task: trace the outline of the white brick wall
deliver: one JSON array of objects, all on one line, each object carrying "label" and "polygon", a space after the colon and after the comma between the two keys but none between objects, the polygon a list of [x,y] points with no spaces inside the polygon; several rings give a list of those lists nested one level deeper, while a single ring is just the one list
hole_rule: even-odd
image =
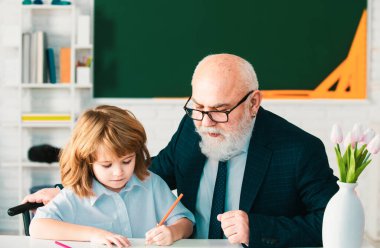
[{"label": "white brick wall", "polygon": [[[329,135],[332,124],[338,122],[342,124],[345,131],[349,130],[357,121],[371,127],[380,134],[380,0],[368,0],[368,9],[368,99],[360,101],[324,100],[264,100],[263,105],[266,109],[280,115],[309,132],[320,138],[324,142],[331,166],[337,173],[337,169],[332,146],[329,141]],[[97,99],[93,104],[107,103],[129,108],[145,126],[148,137],[148,146],[153,156],[157,154],[169,141],[184,113],[182,109],[185,99],[175,100],[135,99]],[[14,168],[1,167],[2,162],[17,144],[12,137],[14,134],[0,130],[0,232],[18,229],[16,222],[4,213],[8,207],[17,203],[18,174]],[[366,230],[372,237],[380,239],[380,198],[380,159],[376,158],[360,178],[359,183],[359,191],[366,213]],[[5,64],[14,63],[11,58],[17,55],[17,50],[5,46],[1,41],[3,37],[3,31],[6,26],[18,24],[18,7],[19,1],[11,0],[0,0],[0,68],[5,68]],[[0,88],[0,123],[16,117],[12,108],[14,101],[9,89]],[[0,70],[0,84],[10,83],[10,78],[15,78],[14,71],[10,68],[6,70]],[[76,1],[83,5],[87,0]]]}]

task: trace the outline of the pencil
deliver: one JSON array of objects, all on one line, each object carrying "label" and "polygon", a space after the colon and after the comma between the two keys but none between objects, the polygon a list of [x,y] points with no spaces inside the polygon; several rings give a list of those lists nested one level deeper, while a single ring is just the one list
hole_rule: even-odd
[{"label": "pencil", "polygon": [[172,211],[176,206],[179,202],[180,200],[183,196],[183,194],[181,193],[176,200],[172,205],[165,215],[157,226],[161,226],[166,220],[168,216],[169,216]]},{"label": "pencil", "polygon": [[62,247],[67,248],[71,248],[71,247],[64,244],[58,241],[55,241],[55,245],[56,244]]}]

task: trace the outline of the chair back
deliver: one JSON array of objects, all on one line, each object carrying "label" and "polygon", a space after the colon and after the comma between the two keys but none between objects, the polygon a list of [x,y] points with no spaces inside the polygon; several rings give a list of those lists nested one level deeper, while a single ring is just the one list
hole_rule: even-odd
[{"label": "chair back", "polygon": [[43,203],[26,203],[8,209],[8,215],[10,216],[14,216],[19,214],[22,213],[23,217],[24,231],[26,236],[30,236],[29,231],[30,222],[31,222],[30,210],[35,209],[39,207],[43,206]]}]

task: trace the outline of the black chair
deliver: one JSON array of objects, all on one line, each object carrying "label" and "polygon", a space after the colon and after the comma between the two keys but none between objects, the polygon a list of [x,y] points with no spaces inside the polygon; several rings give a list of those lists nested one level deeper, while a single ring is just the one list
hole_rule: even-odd
[{"label": "black chair", "polygon": [[29,232],[29,228],[31,220],[31,217],[30,210],[35,209],[39,207],[43,206],[43,203],[26,203],[8,209],[8,215],[10,216],[14,216],[19,214],[22,213],[23,217],[24,231],[26,236],[30,236]]},{"label": "black chair", "polygon": [[[10,216],[14,216],[22,213],[23,217],[24,231],[26,236],[30,236],[29,233],[29,226],[31,222],[32,216],[31,210],[35,209],[44,205],[43,203],[26,203],[8,209],[8,215]],[[34,186],[30,188],[29,193],[32,194],[43,188],[53,188],[56,186],[54,185],[37,185],[39,186]]]},{"label": "black chair", "polygon": [[[28,157],[30,161],[39,162],[43,162],[47,163],[58,162],[58,160],[60,149],[56,147],[52,146],[48,144],[43,144],[41,145],[36,145],[31,147],[28,151]],[[26,236],[30,236],[29,233],[29,228],[32,216],[30,210],[35,209],[44,205],[41,203],[26,203],[8,209],[8,215],[13,216],[17,215],[21,213],[23,214],[23,218],[24,230]],[[38,185],[40,186],[35,186],[30,189],[30,193],[32,194],[43,188],[53,188],[57,185]]]},{"label": "black chair", "polygon": [[[40,145],[36,145],[31,147],[28,151],[28,157],[30,161],[39,162],[49,163],[58,162],[58,160],[60,149],[56,147],[52,146],[48,144],[44,144]],[[31,215],[30,210],[35,209],[44,205],[41,203],[26,203],[8,209],[8,215],[13,216],[17,215],[21,213],[23,214],[23,218],[24,230],[26,236],[30,236],[29,233],[29,228],[32,216]],[[35,186],[30,189],[30,193],[32,194],[39,190],[43,188],[52,188],[56,186],[50,185],[38,185],[40,186]]]}]

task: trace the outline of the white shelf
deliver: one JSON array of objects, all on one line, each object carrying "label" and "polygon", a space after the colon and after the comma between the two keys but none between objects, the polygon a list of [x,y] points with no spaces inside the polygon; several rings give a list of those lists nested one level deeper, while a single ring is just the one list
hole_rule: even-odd
[{"label": "white shelf", "polygon": [[[59,168],[59,164],[57,162],[49,164],[49,163],[30,162],[29,162],[21,162],[21,167],[24,168]],[[20,164],[17,162],[4,162],[3,164],[2,162],[2,167],[19,167]]]},{"label": "white shelf", "polygon": [[28,122],[30,123],[23,122],[21,125],[21,127],[26,128],[69,128],[71,127],[71,123],[69,122],[33,122],[35,123]]},{"label": "white shelf", "polygon": [[24,168],[59,168],[59,163],[55,162],[56,163],[47,163],[31,162],[22,162],[21,166]]},{"label": "white shelf", "polygon": [[[71,85],[74,84],[73,87],[73,88],[78,89],[90,89],[92,88],[92,84],[84,84],[68,83],[61,83],[51,84],[53,83],[37,84],[32,83],[30,84],[21,84],[21,88],[28,89],[69,89],[73,86]],[[17,86],[19,85],[6,85],[6,87],[15,88],[19,87]]]},{"label": "white shelf", "polygon": [[[23,122],[22,121],[21,126],[23,128],[71,128],[71,122],[39,122],[36,121],[32,122]],[[0,126],[4,128],[18,128],[20,125],[19,123],[15,122],[11,122],[7,123],[2,123]]]},{"label": "white shelf", "polygon": [[93,45],[91,44],[82,45],[80,44],[75,44],[74,47],[74,49],[81,50],[81,49],[86,50],[88,50],[93,49]]},{"label": "white shelf", "polygon": [[[30,186],[35,186],[50,181],[57,182],[57,176],[59,172],[59,163],[41,163],[28,161],[27,155],[30,147],[45,144],[55,145],[53,147],[62,147],[67,141],[68,135],[71,133],[78,115],[93,104],[92,100],[93,82],[76,84],[76,65],[82,60],[93,57],[94,44],[92,35],[89,41],[84,42],[90,44],[77,44],[78,14],[85,14],[90,16],[90,33],[93,34],[93,0],[81,0],[77,6],[76,1],[72,1],[72,5],[66,6],[51,5],[50,0],[46,0],[44,5],[21,5],[22,0],[17,3],[19,23],[15,28],[19,37],[15,37],[16,49],[7,48],[10,53],[6,56],[18,61],[11,66],[13,74],[19,74],[4,80],[0,86],[0,91],[12,99],[5,108],[13,114],[0,122],[0,127],[6,135],[1,138],[10,139],[10,152],[3,151],[4,155],[0,157],[0,167],[12,172],[12,175],[17,175],[10,189],[17,189],[18,202],[22,200]],[[25,45],[31,42],[31,37],[23,40],[22,33],[32,33],[42,30],[49,43],[48,46],[54,49],[55,66],[57,83],[49,83],[23,82],[22,77],[31,82],[31,75],[32,67],[30,62],[29,77],[23,77],[23,63]],[[69,83],[61,83],[60,76],[61,69],[60,60],[60,50],[63,46],[71,48],[70,63],[70,78]],[[58,115],[55,121],[42,121],[50,118],[43,115]],[[23,227],[20,222],[17,228],[21,234]],[[60,117],[59,115],[64,115],[69,117]],[[25,51],[31,52],[31,48]],[[41,115],[39,120],[36,116]],[[50,81],[48,78],[43,81]],[[50,120],[55,118],[51,116]]]},{"label": "white shelf", "polygon": [[92,84],[91,83],[89,84],[75,84],[75,88],[80,89],[91,89],[92,88]]},{"label": "white shelf", "polygon": [[46,89],[70,89],[71,85],[71,83],[63,83],[51,84],[53,83],[38,84],[32,83],[28,84],[24,83],[26,84],[21,84],[22,89],[23,88],[27,88]]},{"label": "white shelf", "polygon": [[73,5],[56,5],[46,4],[38,5],[32,4],[30,5],[22,5],[22,9],[33,10],[73,10]]}]

